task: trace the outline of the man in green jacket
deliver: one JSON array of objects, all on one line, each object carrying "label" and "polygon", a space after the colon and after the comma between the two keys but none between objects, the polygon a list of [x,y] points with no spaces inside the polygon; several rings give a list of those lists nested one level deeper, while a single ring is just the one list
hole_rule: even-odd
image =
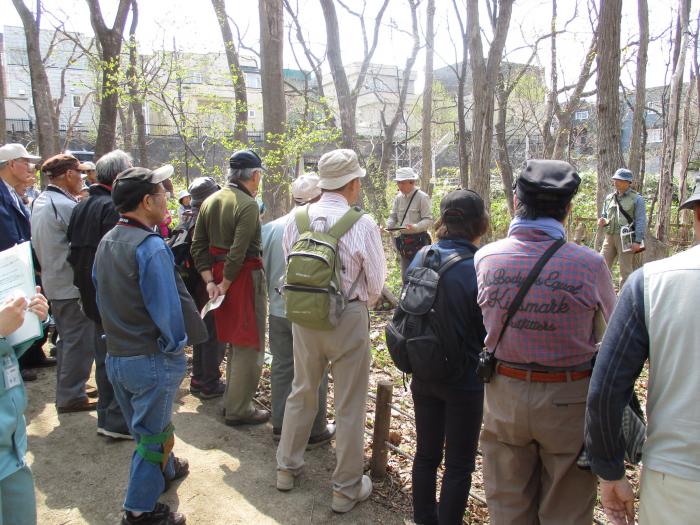
[{"label": "man in green jacket", "polygon": [[[611,272],[616,259],[619,259],[620,267],[620,287],[621,289],[629,275],[640,265],[638,259],[635,255],[643,250],[644,236],[646,232],[646,214],[644,198],[630,187],[633,179],[632,171],[621,167],[615,173],[612,178],[616,190],[605,197],[602,215],[598,221],[598,226],[605,226],[605,237],[601,252]],[[621,230],[626,227],[632,231],[631,248],[626,251],[622,245]]]},{"label": "man in green jacket", "polygon": [[264,169],[260,157],[251,150],[242,150],[233,154],[229,161],[229,176],[226,186],[208,198],[202,205],[196,222],[191,251],[195,266],[205,283],[209,299],[214,300],[223,295],[224,301],[214,312],[218,341],[229,343],[224,400],[225,423],[231,426],[264,423],[269,419],[269,411],[255,408],[253,401],[261,374],[264,354],[264,332],[267,313],[267,294],[261,255],[261,229],[259,208],[255,199]]}]

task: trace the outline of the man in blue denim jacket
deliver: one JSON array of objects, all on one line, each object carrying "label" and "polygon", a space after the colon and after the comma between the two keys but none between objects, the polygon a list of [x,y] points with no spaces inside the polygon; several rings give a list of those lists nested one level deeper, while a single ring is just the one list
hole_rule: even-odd
[{"label": "man in blue denim jacket", "polygon": [[31,471],[25,462],[27,443],[26,425],[24,414],[27,403],[24,385],[19,372],[18,358],[32,345],[33,341],[27,341],[14,347],[5,339],[22,325],[26,311],[34,312],[43,322],[48,318],[48,301],[38,292],[30,301],[23,297],[8,300],[0,308],[0,492],[0,524],[25,525],[36,525],[36,507],[33,481]]},{"label": "man in blue denim jacket", "polygon": [[129,482],[124,505],[125,513],[121,524],[158,524],[183,525],[186,518],[157,500],[172,481],[188,474],[188,461],[173,456],[174,428],[171,422],[173,401],[186,370],[185,343],[202,343],[208,336],[193,301],[176,272],[172,252],[154,229],[165,217],[167,196],[162,183],[172,174],[172,165],[153,171],[143,168],[130,168],[118,175],[113,186],[112,198],[120,217],[118,224],[104,236],[97,249],[93,271],[98,305],[106,337],[107,351],[107,373],[122,411],[137,445],[132,457]]}]

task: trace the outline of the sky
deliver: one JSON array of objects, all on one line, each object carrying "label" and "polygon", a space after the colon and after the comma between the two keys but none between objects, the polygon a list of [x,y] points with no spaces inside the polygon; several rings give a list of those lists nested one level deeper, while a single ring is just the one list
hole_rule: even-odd
[{"label": "sky", "polygon": [[[223,44],[211,3],[206,0],[140,0],[139,5],[139,21],[137,37],[144,52],[161,48],[173,49],[173,41],[180,50],[196,52],[222,52]],[[558,39],[560,61],[560,85],[575,81],[591,37],[587,0],[559,0],[558,30],[571,18],[567,33]],[[548,33],[551,15],[551,0],[516,0],[506,46],[507,60],[526,61],[531,52],[531,44],[538,36]],[[411,25],[410,9],[407,0],[391,0],[382,24],[379,42],[373,62],[403,66],[411,49],[410,29]],[[677,0],[649,0],[651,35],[658,38],[650,44],[646,86],[664,85],[670,48],[668,28],[675,18]],[[436,0],[436,38],[434,67],[439,68],[459,60],[459,53],[454,53],[459,31],[452,0]],[[43,0],[47,12],[41,26],[47,28],[61,20],[69,30],[92,34],[87,5],[83,0]],[[622,84],[630,88],[634,83],[636,45],[626,45],[637,41],[638,26],[635,0],[626,0],[623,4],[622,38],[623,60],[628,59],[622,73]],[[258,4],[252,0],[226,0],[227,12],[237,23],[245,46],[257,49],[259,42]],[[322,57],[325,46],[325,27],[319,0],[290,0],[291,5],[298,7],[306,39]],[[362,59],[362,41],[359,23],[337,3],[343,59],[346,64]],[[0,0],[1,25],[22,25],[11,0]],[[110,26],[116,9],[117,0],[101,0],[103,13]],[[380,0],[366,0],[369,36]],[[540,43],[539,64],[549,71],[549,40]],[[416,87],[421,89],[425,57],[421,51],[415,67],[418,72]],[[485,2],[480,2],[484,41],[490,38],[486,16]],[[426,0],[422,0],[419,9],[419,30],[424,34]],[[287,67],[298,68],[293,56],[286,46],[284,60]],[[345,4],[356,10],[361,10],[364,2],[360,0],[345,0]],[[694,27],[699,8],[695,5],[690,18]],[[455,0],[465,17],[465,0]],[[302,68],[310,69],[298,48]],[[578,2],[577,16],[572,17]],[[241,50],[242,55],[251,53]]]}]

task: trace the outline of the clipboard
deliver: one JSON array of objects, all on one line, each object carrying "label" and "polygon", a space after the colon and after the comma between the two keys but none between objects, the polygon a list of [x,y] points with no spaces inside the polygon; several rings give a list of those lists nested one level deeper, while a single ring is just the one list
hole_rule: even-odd
[{"label": "clipboard", "polygon": [[[36,294],[36,288],[35,275],[30,242],[25,242],[0,252],[0,303],[4,303],[9,299],[25,296],[28,300]],[[6,337],[7,342],[13,346],[41,337],[43,333],[42,323],[34,313],[26,312],[22,326]]]}]

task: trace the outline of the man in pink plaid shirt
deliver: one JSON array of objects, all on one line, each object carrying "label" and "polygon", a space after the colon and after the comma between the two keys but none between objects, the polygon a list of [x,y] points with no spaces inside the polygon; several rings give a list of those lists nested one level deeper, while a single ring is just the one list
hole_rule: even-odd
[{"label": "man in pink plaid shirt", "polygon": [[497,343],[508,307],[528,274],[542,255],[557,240],[565,237],[564,222],[572,207],[571,203],[581,180],[570,164],[561,161],[529,160],[516,183],[516,216],[510,226],[508,237],[484,247],[475,256],[479,301],[487,331],[486,346],[497,358],[496,372],[485,390],[484,426],[481,441],[484,458],[484,477],[490,517],[493,524],[591,524],[597,483],[594,474],[577,468],[576,460],[582,447],[586,399],[596,345],[593,321],[597,314],[608,320],[616,301],[611,274],[602,257],[591,249],[566,242],[548,261],[511,319],[502,339]]}]

